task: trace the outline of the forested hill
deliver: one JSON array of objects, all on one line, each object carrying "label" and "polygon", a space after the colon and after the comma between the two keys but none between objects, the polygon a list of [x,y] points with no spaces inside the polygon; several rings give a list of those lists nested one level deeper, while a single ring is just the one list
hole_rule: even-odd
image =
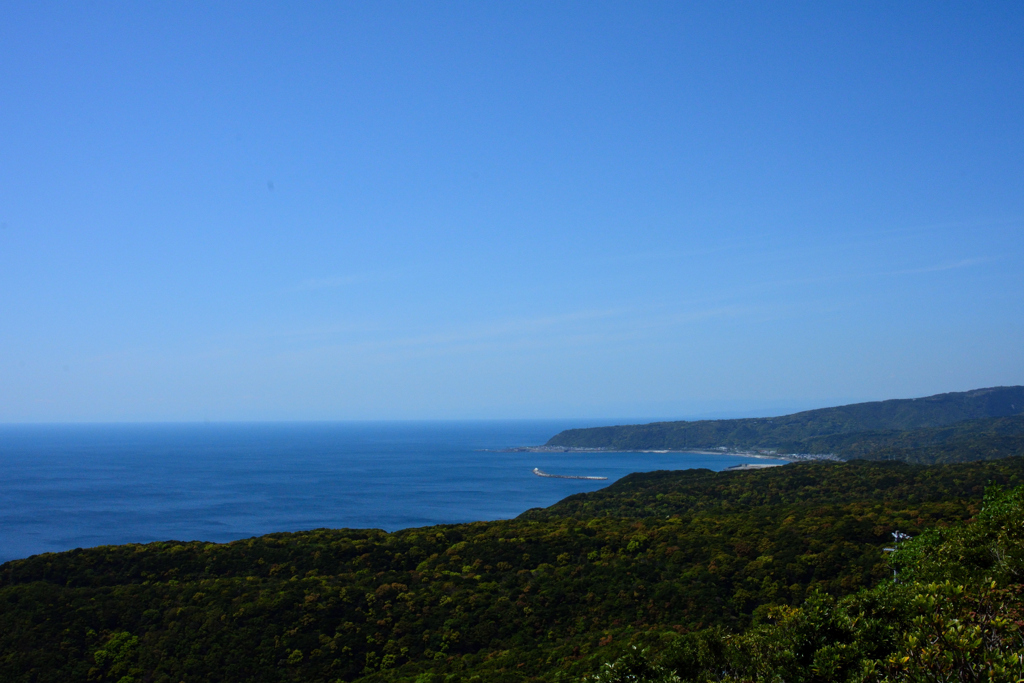
[{"label": "forested hill", "polygon": [[[948,435],[959,438],[996,434],[1007,436],[1006,430],[993,429],[980,421],[1024,414],[1024,386],[990,388],[911,399],[900,399],[856,404],[807,411],[779,417],[718,420],[684,421],[566,430],[552,437],[545,445],[552,446],[634,450],[657,449],[681,450],[702,448],[775,449],[781,453],[834,452],[852,448],[847,457],[869,457],[872,451],[881,448],[905,449],[937,445],[945,440],[940,433],[920,434],[925,440],[923,444],[902,434],[914,430],[933,430],[968,421],[979,421],[967,431]],[[1010,436],[1019,436],[1016,426],[1010,425]]]},{"label": "forested hill", "polygon": [[[820,609],[796,609],[806,600],[849,595],[887,580],[892,572],[883,550],[897,529],[915,536],[978,516],[985,487],[1024,485],[1024,459],[1011,459],[958,465],[924,466],[884,462],[815,462],[747,472],[678,471],[630,475],[601,491],[573,496],[546,510],[533,510],[514,520],[428,527],[394,532],[343,529],[274,534],[225,544],[168,542],[103,547],[37,556],[0,565],[0,682],[198,683],[202,681],[289,683],[549,683],[579,681],[622,653],[663,649],[678,634],[741,634],[762,615],[826,614]],[[876,659],[897,651],[894,624],[915,624],[885,605],[872,639],[813,622],[801,632],[821,634],[822,648],[844,638],[843,651]],[[784,671],[786,681],[837,681],[832,664],[803,646],[778,648],[771,652],[797,652],[790,666],[821,673],[802,678]],[[702,665],[711,681],[732,663]],[[988,558],[996,544],[986,542],[972,557]],[[1022,526],[1016,518],[995,527],[1015,532]],[[621,677],[602,681],[650,681],[654,678]],[[774,680],[770,674],[739,679]],[[750,647],[737,659],[752,660]]]}]

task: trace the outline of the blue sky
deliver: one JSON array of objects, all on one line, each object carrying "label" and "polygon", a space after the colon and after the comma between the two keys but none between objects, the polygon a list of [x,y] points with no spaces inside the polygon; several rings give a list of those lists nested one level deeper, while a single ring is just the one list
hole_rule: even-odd
[{"label": "blue sky", "polygon": [[675,417],[775,413],[845,402],[923,395],[1024,381],[1024,3],[1002,3],[215,3],[9,3],[0,16],[0,422],[57,421]]}]

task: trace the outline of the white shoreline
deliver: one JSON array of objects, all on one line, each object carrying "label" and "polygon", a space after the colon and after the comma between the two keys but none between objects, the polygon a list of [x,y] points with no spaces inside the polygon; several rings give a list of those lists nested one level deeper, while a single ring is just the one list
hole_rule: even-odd
[{"label": "white shoreline", "polygon": [[534,446],[532,447],[518,447],[502,449],[496,449],[492,452],[564,453],[638,453],[714,455],[776,460],[791,462],[816,460],[837,461],[843,460],[832,453],[818,453],[778,454],[759,451],[689,449],[684,450],[670,449],[622,449],[579,447],[547,446]]}]

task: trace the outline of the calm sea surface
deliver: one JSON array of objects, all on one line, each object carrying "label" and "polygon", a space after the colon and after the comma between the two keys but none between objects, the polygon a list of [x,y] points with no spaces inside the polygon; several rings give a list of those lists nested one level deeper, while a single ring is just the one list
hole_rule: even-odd
[{"label": "calm sea surface", "polygon": [[[562,429],[587,425],[566,421],[502,421],[498,422],[452,422],[37,426],[0,426],[0,562],[42,552],[100,545],[175,539],[223,542],[272,532],[342,527],[396,529],[434,524],[512,518],[531,507],[548,506],[573,493],[596,490],[631,472],[702,467],[717,470],[754,459],[723,455],[632,453],[557,454],[488,452],[481,450],[540,444]],[[531,474],[534,466],[553,474],[608,476],[608,482],[541,478]]]}]

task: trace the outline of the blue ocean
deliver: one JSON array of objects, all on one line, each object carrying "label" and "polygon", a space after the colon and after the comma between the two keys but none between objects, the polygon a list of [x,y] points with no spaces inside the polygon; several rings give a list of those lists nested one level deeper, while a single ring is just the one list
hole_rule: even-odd
[{"label": "blue ocean", "polygon": [[[718,470],[755,459],[736,456],[677,453],[547,453],[495,452],[502,448],[540,444],[562,429],[590,425],[569,421],[478,421],[466,422],[102,425],[0,426],[0,562],[45,552],[109,544],[166,540],[228,541],[272,532],[344,527],[394,530],[435,524],[511,518],[530,508],[548,506],[573,493],[598,490],[630,472],[669,469],[704,468]],[[553,474],[609,477],[607,481],[542,478],[531,474],[534,466]]]}]

